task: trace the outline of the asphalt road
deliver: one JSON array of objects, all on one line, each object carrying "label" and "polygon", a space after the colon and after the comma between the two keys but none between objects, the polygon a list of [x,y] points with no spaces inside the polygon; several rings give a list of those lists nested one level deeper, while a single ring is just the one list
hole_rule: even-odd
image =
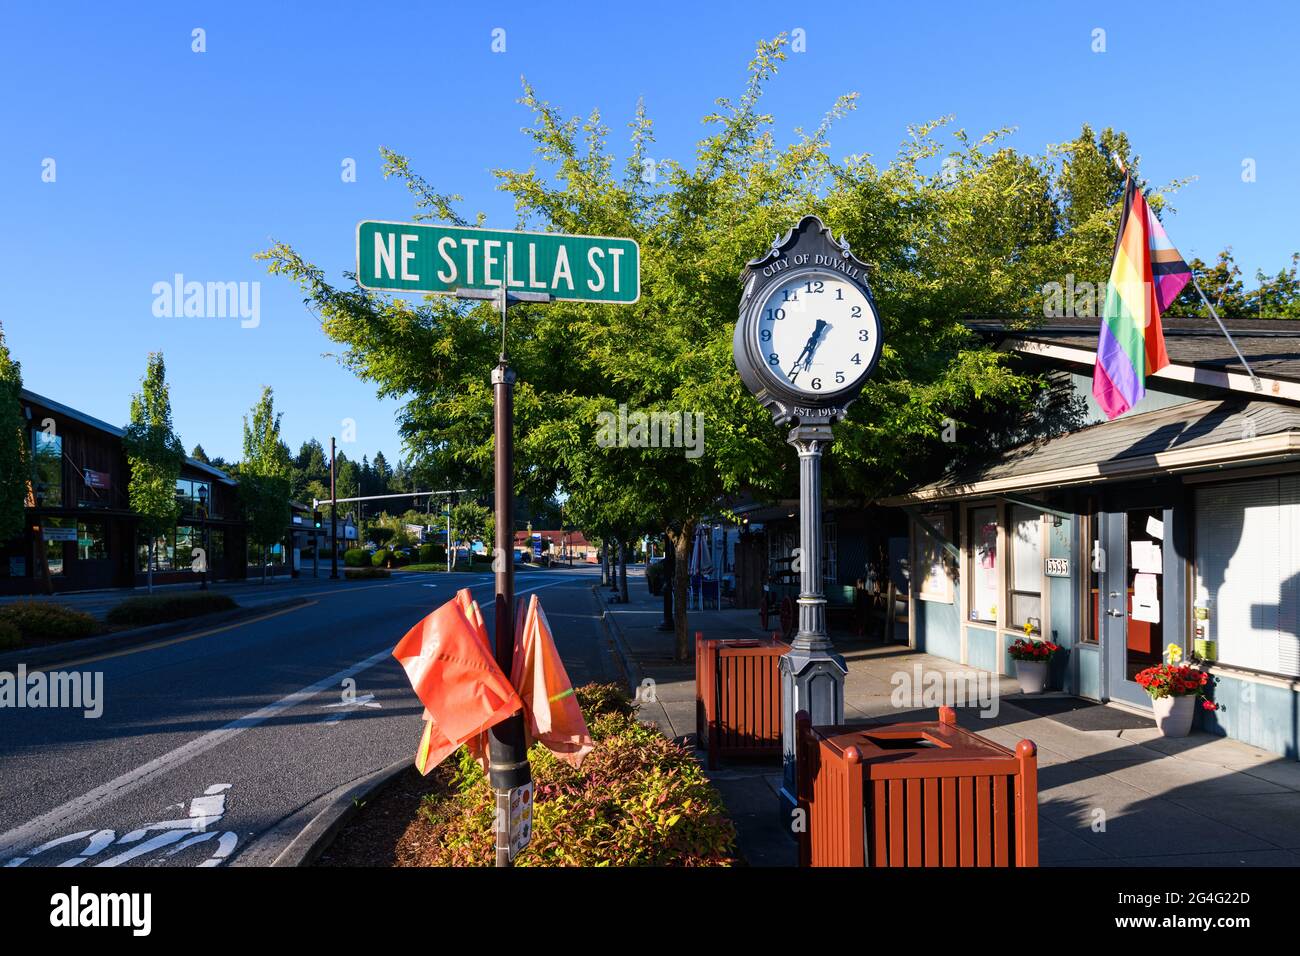
[{"label": "asphalt road", "polygon": [[[274,598],[307,595],[310,605],[167,639],[159,645],[61,664],[54,670],[102,673],[104,710],[97,720],[71,709],[0,708],[0,865],[257,865],[270,863],[326,796],[414,752],[422,727],[422,708],[390,651],[408,628],[461,587],[470,586],[493,629],[492,575],[407,573],[382,582],[302,581],[268,587]],[[577,568],[517,573],[516,593],[539,593],[573,683],[613,679],[617,673],[590,589],[599,579],[596,571]]]}]

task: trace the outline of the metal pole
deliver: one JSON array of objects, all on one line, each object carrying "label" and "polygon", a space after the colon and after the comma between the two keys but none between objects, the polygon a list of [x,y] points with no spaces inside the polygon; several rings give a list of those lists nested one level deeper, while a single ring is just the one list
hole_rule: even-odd
[{"label": "metal pole", "polygon": [[335,477],[335,438],[331,436],[330,471],[331,517],[331,579],[338,579],[337,530],[337,501]]},{"label": "metal pole", "polygon": [[1215,308],[1204,294],[1193,271],[1191,277],[1194,288],[1227,339],[1249,375],[1255,392],[1263,392],[1262,383],[1256,375],[1219,316]]},{"label": "metal pole", "polygon": [[783,821],[788,824],[797,805],[796,714],[801,710],[808,711],[814,726],[835,725],[843,723],[843,688],[847,667],[842,656],[837,654],[827,632],[821,561],[822,537],[821,452],[832,442],[831,426],[819,424],[802,424],[793,429],[788,440],[798,453],[800,489],[799,524],[800,530],[798,628],[789,652],[781,657],[783,780],[780,796]]},{"label": "metal pole", "polygon": [[452,556],[451,525],[451,512],[450,499],[446,504],[447,531],[445,555],[447,566],[447,571],[450,572],[452,568]]},{"label": "metal pole", "polygon": [[[496,867],[511,866],[509,842],[510,790],[528,785],[531,779],[522,713],[517,713],[489,729],[489,779],[496,797]],[[497,556],[509,554],[512,547],[513,529],[513,387],[517,377],[508,364],[503,337],[502,353],[491,377],[494,395],[495,487],[495,544]],[[512,672],[514,645],[514,572],[512,560],[498,560],[495,575],[496,604],[495,623],[495,650],[497,663],[506,675]],[[500,298],[503,329],[509,302],[506,290],[501,288]]]}]

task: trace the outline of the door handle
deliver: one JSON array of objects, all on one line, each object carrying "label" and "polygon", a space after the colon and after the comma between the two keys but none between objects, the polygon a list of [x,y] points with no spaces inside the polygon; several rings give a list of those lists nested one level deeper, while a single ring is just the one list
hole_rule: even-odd
[{"label": "door handle", "polygon": [[1106,613],[1109,616],[1118,618],[1124,616],[1123,612],[1117,609],[1107,609]]}]

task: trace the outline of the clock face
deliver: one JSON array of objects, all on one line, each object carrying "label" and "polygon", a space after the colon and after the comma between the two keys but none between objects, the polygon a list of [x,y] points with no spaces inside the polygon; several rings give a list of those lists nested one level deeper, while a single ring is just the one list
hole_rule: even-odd
[{"label": "clock face", "polygon": [[836,393],[852,386],[872,370],[880,345],[879,322],[871,302],[856,285],[833,273],[805,272],[774,286],[760,305],[753,331],[757,348],[769,374],[781,380],[785,387],[809,396]]}]

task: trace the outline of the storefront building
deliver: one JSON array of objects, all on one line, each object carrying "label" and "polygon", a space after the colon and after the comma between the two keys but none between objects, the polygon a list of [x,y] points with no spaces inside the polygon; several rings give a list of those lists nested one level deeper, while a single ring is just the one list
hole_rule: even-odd
[{"label": "storefront building", "polygon": [[[128,505],[129,470],[122,442],[124,430],[24,389],[20,395],[33,461],[33,481],[24,534],[4,544],[0,560],[0,593],[13,594],[139,586],[145,584],[151,552],[149,541],[137,533],[137,522]],[[234,482],[223,471],[188,458],[175,487],[181,515],[175,527],[153,542],[154,584],[198,581],[205,556],[210,580],[244,578],[245,529],[237,506]]]},{"label": "storefront building", "polygon": [[1003,333],[995,324],[980,328],[1072,390],[1082,420],[1065,432],[1007,450],[982,467],[943,478],[881,503],[902,509],[910,527],[909,643],[917,649],[984,670],[1014,674],[1007,647],[1025,634],[1052,640],[1065,649],[1054,662],[1053,688],[1118,706],[1150,711],[1150,700],[1134,678],[1141,670],[1159,663],[1168,644],[1201,657],[1214,679],[1211,696],[1221,707],[1199,714],[1204,728],[1293,758],[1300,757],[1300,321],[1230,322],[1229,328],[1260,379],[1257,391],[1221,333],[1195,320],[1166,320],[1165,333],[1172,366],[1148,381],[1148,395],[1132,412],[1106,423],[1089,393],[1098,320],[1076,319],[1051,323],[1036,332]]}]

